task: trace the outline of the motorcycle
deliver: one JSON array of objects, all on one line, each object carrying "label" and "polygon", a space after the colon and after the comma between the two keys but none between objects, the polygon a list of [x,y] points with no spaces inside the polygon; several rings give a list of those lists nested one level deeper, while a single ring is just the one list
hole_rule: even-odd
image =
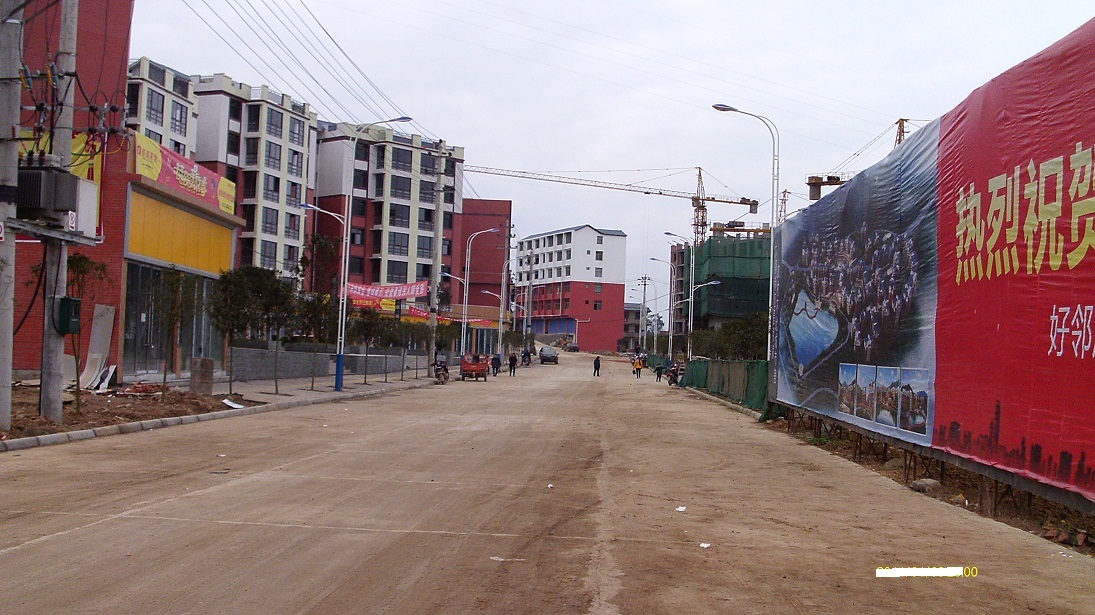
[{"label": "motorcycle", "polygon": [[443,361],[439,361],[434,365],[435,377],[435,383],[444,385],[450,381],[450,375],[446,363]]}]

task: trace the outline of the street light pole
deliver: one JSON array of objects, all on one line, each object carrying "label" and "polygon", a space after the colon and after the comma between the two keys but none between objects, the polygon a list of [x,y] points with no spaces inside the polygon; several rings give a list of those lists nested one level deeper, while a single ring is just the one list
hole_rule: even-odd
[{"label": "street light pole", "polygon": [[775,304],[779,270],[775,248],[775,234],[777,222],[776,212],[779,189],[779,136],[778,129],[771,120],[763,116],[744,111],[725,104],[716,104],[712,106],[716,111],[737,113],[753,117],[761,121],[769,131],[772,141],[772,181],[770,233],[770,267],[768,337],[768,354],[769,366],[775,358],[775,350],[773,346],[774,323],[776,316]]},{"label": "street light pole", "polygon": [[[396,118],[355,126],[351,144],[351,172],[350,189],[346,201],[341,219],[343,227],[342,258],[340,269],[340,277],[341,283],[339,305],[338,327],[336,347],[336,358],[335,391],[342,391],[344,375],[346,324],[349,252],[351,227],[351,211],[353,187],[353,174],[356,167],[356,151],[361,134],[376,125],[386,123],[409,122],[413,119],[404,115]],[[339,218],[336,214],[314,207],[313,208]]]},{"label": "street light pole", "polygon": [[684,241],[689,248],[690,256],[689,302],[687,327],[688,331],[687,344],[686,342],[688,360],[692,360],[692,339],[694,315],[694,294],[697,287],[695,283],[695,254],[697,246],[690,243],[688,239],[682,236],[666,231],[664,235],[675,237]]},{"label": "street light pole", "polygon": [[676,304],[672,302],[674,283],[674,267],[671,262],[653,257],[649,260],[660,262],[669,265],[670,269],[668,297],[671,305],[669,309],[668,318],[669,335],[667,353],[669,358],[672,362],[673,354],[672,340],[673,334],[673,312]]},{"label": "street light pole", "polygon": [[467,326],[471,256],[471,251],[472,243],[476,236],[484,233],[493,232],[499,232],[499,228],[492,228],[475,232],[470,235],[468,239],[465,257],[465,266],[463,284],[463,313],[461,333],[461,356],[464,356],[466,350],[465,341],[467,334]]}]

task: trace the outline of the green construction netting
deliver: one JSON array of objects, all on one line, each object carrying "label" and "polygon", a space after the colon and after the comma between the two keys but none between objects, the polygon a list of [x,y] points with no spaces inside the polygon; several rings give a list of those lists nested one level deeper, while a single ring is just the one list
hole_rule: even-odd
[{"label": "green construction netting", "polygon": [[767,361],[727,361],[695,360],[687,364],[681,386],[689,386],[699,388],[740,403],[754,409],[765,409],[767,400]]}]

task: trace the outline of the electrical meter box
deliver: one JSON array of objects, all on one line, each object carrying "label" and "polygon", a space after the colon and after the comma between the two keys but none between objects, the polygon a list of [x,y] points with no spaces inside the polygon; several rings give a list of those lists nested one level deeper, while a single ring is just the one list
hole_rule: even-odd
[{"label": "electrical meter box", "polygon": [[57,303],[56,322],[58,333],[63,335],[72,334],[76,334],[80,332],[80,321],[81,299],[72,297],[59,297]]}]

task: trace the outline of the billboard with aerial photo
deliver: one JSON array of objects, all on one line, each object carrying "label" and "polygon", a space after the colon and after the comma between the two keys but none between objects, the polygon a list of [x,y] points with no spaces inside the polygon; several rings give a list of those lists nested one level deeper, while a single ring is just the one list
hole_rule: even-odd
[{"label": "billboard with aerial photo", "polygon": [[777,230],[778,295],[774,305],[776,398],[897,438],[938,448],[1095,498],[1095,246],[1095,20],[977,90],[953,110],[916,133],[880,162],[787,221]]}]

